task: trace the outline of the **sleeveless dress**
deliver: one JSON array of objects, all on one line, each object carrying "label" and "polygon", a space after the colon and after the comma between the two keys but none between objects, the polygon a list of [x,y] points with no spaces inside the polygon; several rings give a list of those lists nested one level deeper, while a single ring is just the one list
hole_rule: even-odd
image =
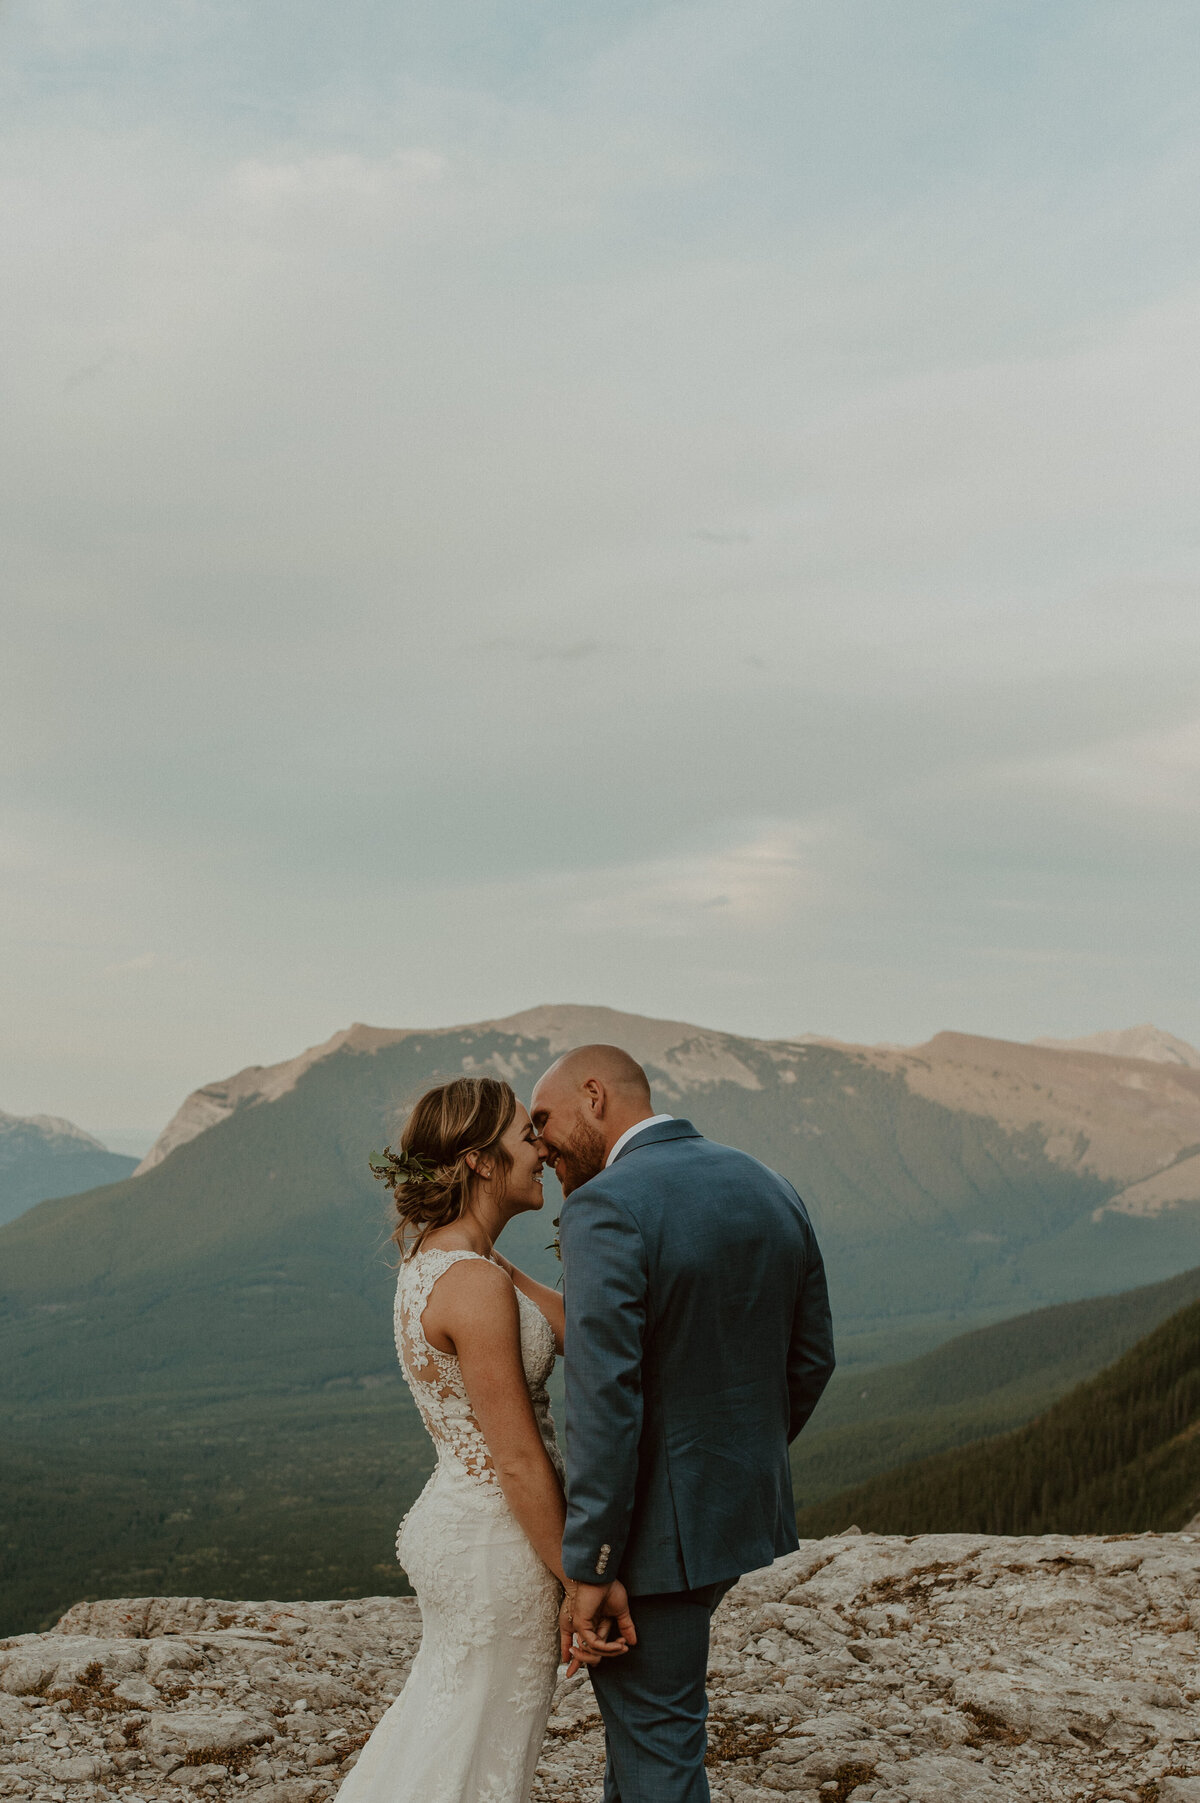
[{"label": "sleeveless dress", "polygon": [[[429,1345],[421,1321],[435,1283],[451,1265],[479,1253],[439,1249],[417,1252],[401,1267],[395,1305],[396,1342],[402,1370],[437,1451],[436,1469],[397,1532],[397,1556],[414,1586],[422,1618],[422,1641],[404,1689],[381,1719],[337,1794],[337,1803],[528,1803],[558,1673],[559,1583],[536,1554],[503,1496],[483,1435],[473,1414],[456,1357]],[[522,1363],[539,1429],[554,1468],[564,1476],[545,1385],[556,1357],[553,1330],[539,1309],[518,1290]]]}]

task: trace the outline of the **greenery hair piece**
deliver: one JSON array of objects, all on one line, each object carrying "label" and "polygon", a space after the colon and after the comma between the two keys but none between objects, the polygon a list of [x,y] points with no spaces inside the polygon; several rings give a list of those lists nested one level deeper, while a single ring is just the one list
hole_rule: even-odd
[{"label": "greenery hair piece", "polygon": [[384,1182],[394,1193],[404,1184],[432,1182],[436,1176],[436,1166],[413,1153],[403,1150],[396,1152],[388,1145],[383,1153],[373,1152],[369,1155],[369,1166],[374,1176]]}]

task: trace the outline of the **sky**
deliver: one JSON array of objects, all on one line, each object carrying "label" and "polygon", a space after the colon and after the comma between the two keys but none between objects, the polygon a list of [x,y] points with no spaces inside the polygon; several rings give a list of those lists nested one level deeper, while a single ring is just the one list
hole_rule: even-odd
[{"label": "sky", "polygon": [[198,1083],[293,1054],[348,1024],[449,1026],[551,1001],[591,1002],[754,1034],[915,1043],[946,1027],[1019,1039],[1152,1022],[1200,1042],[1196,917],[1200,858],[1200,26],[1194,0],[760,0],[715,4],[558,0],[286,0],[9,0],[0,6],[0,405],[0,607],[0,1108],[153,1132]]}]

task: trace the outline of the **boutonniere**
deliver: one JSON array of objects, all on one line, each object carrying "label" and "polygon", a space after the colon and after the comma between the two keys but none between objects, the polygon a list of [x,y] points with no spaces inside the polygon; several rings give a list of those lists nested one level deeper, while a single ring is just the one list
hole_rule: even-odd
[{"label": "boutonniere", "polygon": [[562,1263],[562,1254],[560,1241],[559,1228],[560,1217],[553,1217],[552,1225],[555,1230],[553,1239],[545,1249],[553,1251],[560,1264]]}]

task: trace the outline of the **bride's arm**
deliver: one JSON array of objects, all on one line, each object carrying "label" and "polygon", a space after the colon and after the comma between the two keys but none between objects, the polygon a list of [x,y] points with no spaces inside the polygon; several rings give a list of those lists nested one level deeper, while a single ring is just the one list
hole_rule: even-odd
[{"label": "bride's arm", "polygon": [[519,1312],[512,1282],[494,1265],[479,1258],[456,1263],[439,1279],[424,1315],[425,1333],[434,1342],[445,1336],[457,1355],[466,1391],[505,1498],[536,1552],[560,1582],[565,1582],[560,1549],[565,1510],[562,1488],[538,1429],[521,1360]]},{"label": "bride's arm", "polygon": [[539,1309],[549,1322],[554,1333],[557,1353],[561,1356],[563,1352],[565,1323],[564,1300],[561,1292],[537,1281],[516,1267],[493,1247],[492,1258],[510,1277],[514,1285],[524,1293]]},{"label": "bride's arm", "polygon": [[547,1453],[533,1413],[520,1351],[520,1320],[513,1284],[493,1265],[473,1260],[459,1262],[441,1277],[423,1317],[425,1334],[436,1344],[439,1337],[448,1339],[457,1355],[467,1395],[507,1502],[538,1556],[568,1592],[560,1616],[560,1646],[563,1659],[570,1661],[568,1675],[605,1657],[622,1654],[628,1646],[609,1623],[594,1644],[571,1647],[574,1584],[565,1578],[560,1550],[566,1509],[561,1485]]}]

